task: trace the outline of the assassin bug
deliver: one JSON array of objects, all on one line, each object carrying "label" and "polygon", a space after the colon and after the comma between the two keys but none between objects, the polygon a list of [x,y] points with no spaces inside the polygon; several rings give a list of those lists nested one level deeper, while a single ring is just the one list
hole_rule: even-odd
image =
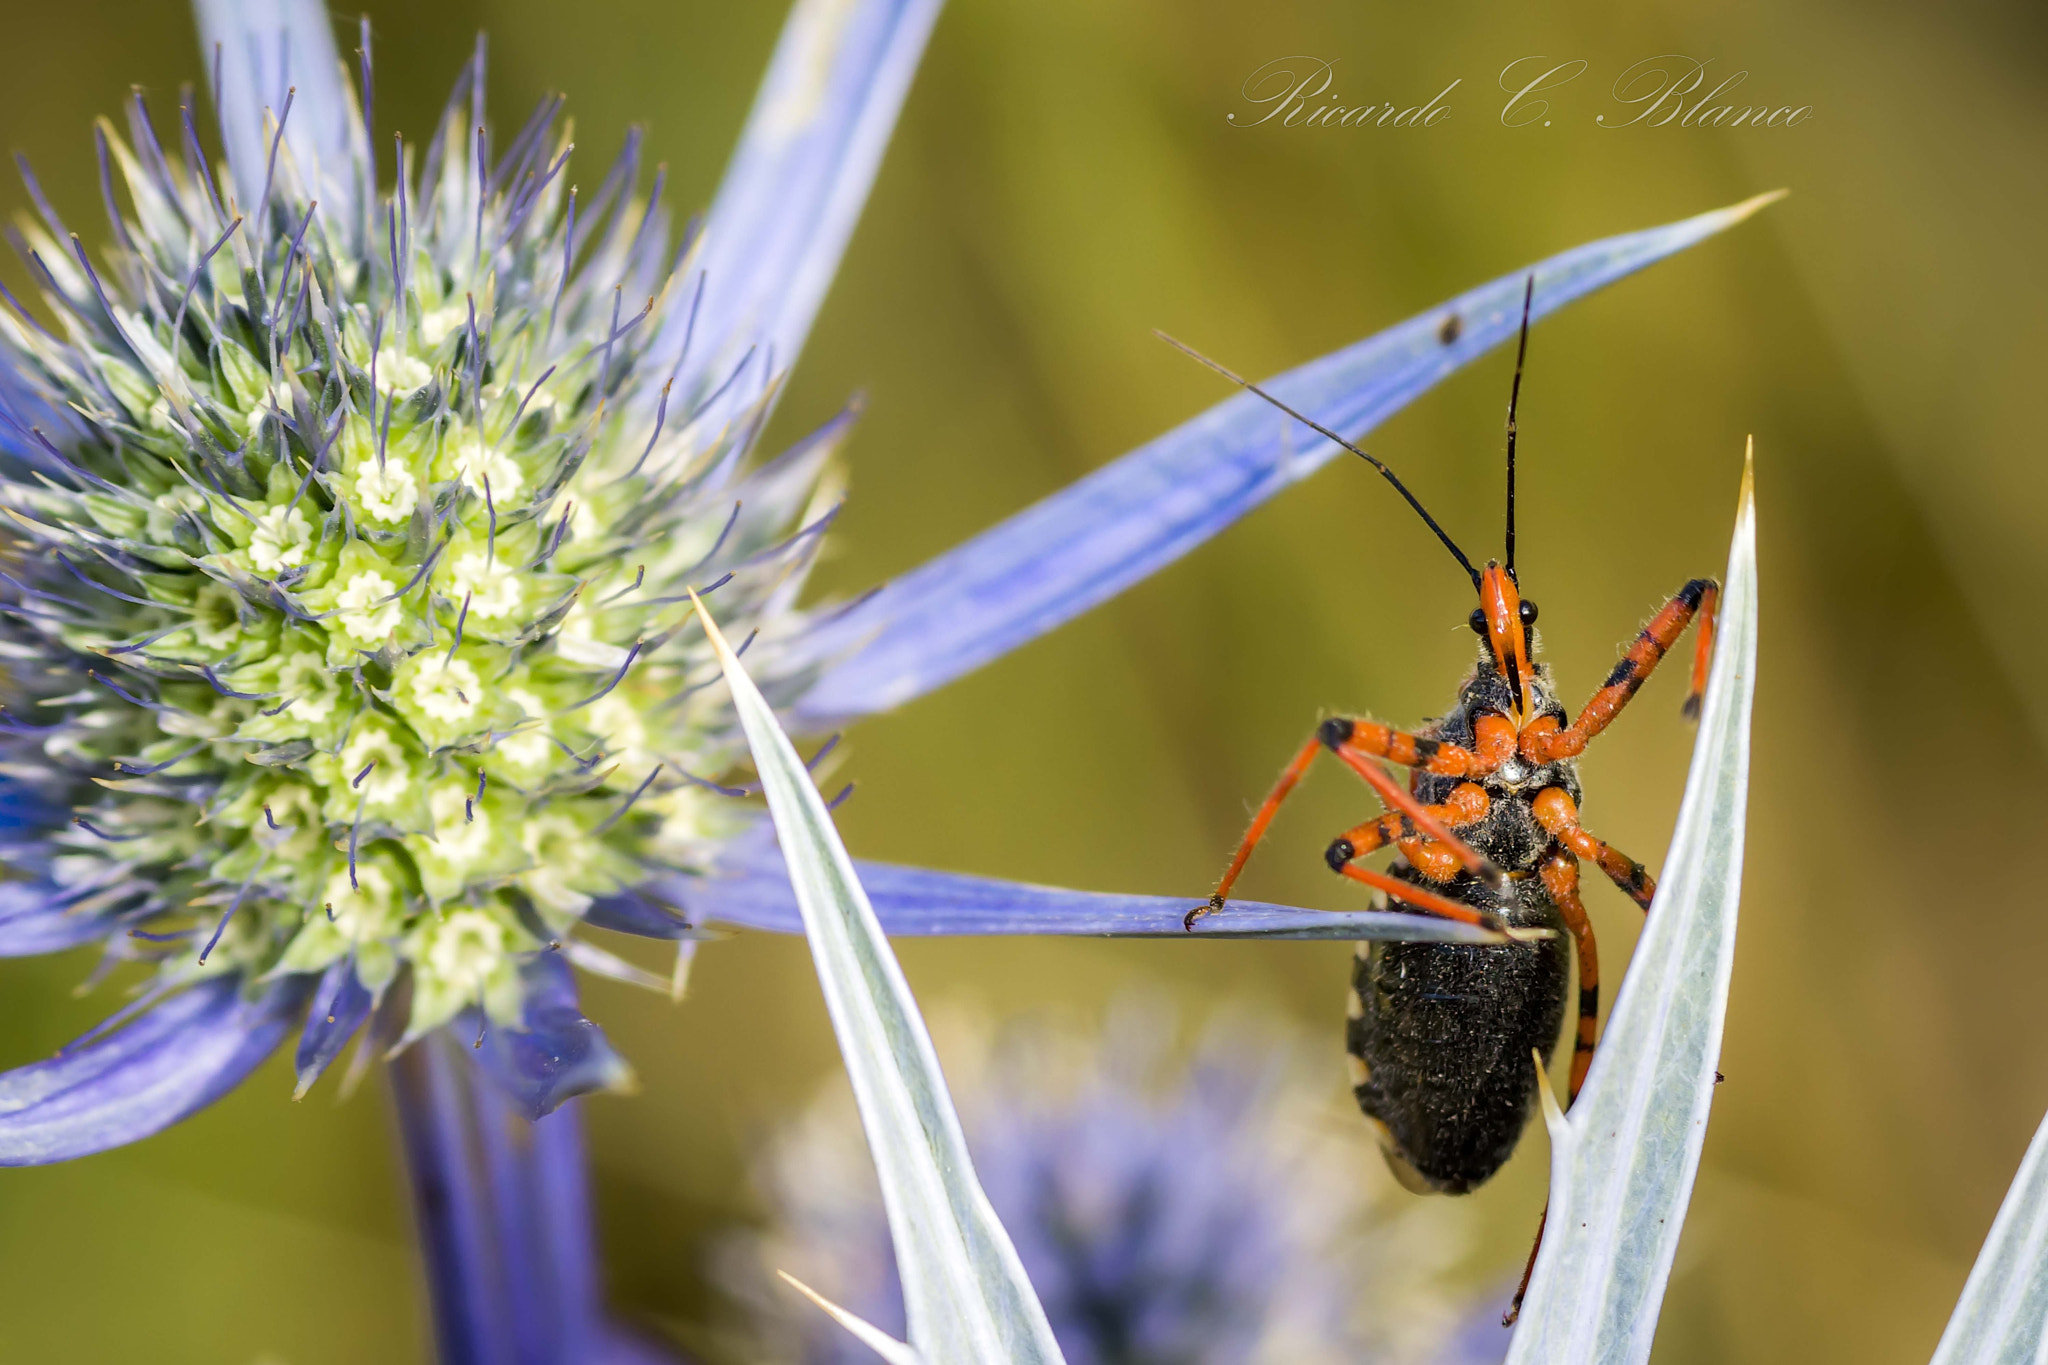
[{"label": "assassin bug", "polygon": [[[1378,1132],[1383,1153],[1402,1184],[1419,1193],[1466,1193],[1490,1178],[1512,1152],[1534,1106],[1539,1076],[1531,1052],[1551,1058],[1562,1026],[1573,949],[1576,953],[1580,998],[1567,1101],[1576,1099],[1590,1066],[1597,1037],[1599,974],[1596,941],[1580,897],[1580,860],[1590,861],[1647,912],[1655,886],[1644,867],[1581,827],[1576,756],[1617,716],[1691,622],[1698,621],[1694,666],[1684,713],[1696,719],[1710,661],[1718,583],[1705,577],[1688,581],[1640,631],[1577,718],[1569,721],[1545,666],[1535,662],[1537,606],[1520,594],[1515,568],[1516,415],[1527,344],[1533,275],[1527,284],[1507,420],[1505,560],[1478,570],[1387,465],[1229,370],[1161,333],[1162,339],[1373,465],[1421,517],[1471,579],[1479,599],[1468,620],[1479,641],[1478,660],[1449,713],[1410,734],[1364,718],[1332,717],[1319,724],[1262,803],[1211,898],[1186,920],[1220,910],[1274,815],[1320,753],[1328,750],[1369,784],[1389,809],[1336,837],[1325,852],[1330,869],[1418,910],[1503,932],[1509,941],[1490,945],[1407,942],[1359,944],[1347,1004],[1346,1044],[1355,1100]],[[1387,873],[1360,866],[1360,858],[1392,844],[1398,855]],[[1406,789],[1380,766],[1383,760],[1412,770]],[[1503,1323],[1513,1322],[1527,1284],[1527,1272]]]}]

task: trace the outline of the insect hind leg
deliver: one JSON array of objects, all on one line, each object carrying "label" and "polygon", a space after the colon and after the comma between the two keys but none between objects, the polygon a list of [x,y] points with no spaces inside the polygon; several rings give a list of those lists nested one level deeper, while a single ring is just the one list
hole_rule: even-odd
[{"label": "insect hind leg", "polygon": [[[1565,848],[1554,848],[1539,869],[1539,875],[1572,936],[1577,952],[1579,983],[1578,1016],[1566,1108],[1575,1102],[1583,1086],[1597,1046],[1599,979],[1597,943],[1578,891],[1579,874],[1577,857]],[[1512,1326],[1517,1319],[1528,1288],[1547,1223],[1547,1202],[1524,1270],[1508,1309],[1503,1313],[1502,1326]]]},{"label": "insect hind leg", "polygon": [[1580,857],[1593,862],[1646,912],[1650,909],[1656,888],[1655,881],[1641,864],[1584,830],[1579,823],[1576,807],[1563,788],[1549,787],[1539,792],[1530,809],[1536,821],[1562,845]]},{"label": "insect hind leg", "polygon": [[1577,857],[1562,848],[1554,848],[1538,870],[1541,881],[1558,909],[1576,949],[1579,984],[1578,1016],[1566,1107],[1575,1102],[1585,1080],[1596,1046],[1600,987],[1597,940],[1579,894],[1579,869]]}]

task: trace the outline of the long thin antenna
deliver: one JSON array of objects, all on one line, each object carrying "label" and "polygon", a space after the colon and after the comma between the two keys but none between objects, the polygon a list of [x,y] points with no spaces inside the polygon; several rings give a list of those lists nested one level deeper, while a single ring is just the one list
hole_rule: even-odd
[{"label": "long thin antenna", "polygon": [[1155,335],[1185,354],[1371,464],[1402,496],[1447,548],[1477,587],[1481,581],[1481,575],[1438,523],[1386,464],[1335,432],[1310,418],[1231,370],[1161,330],[1155,328]]},{"label": "long thin antenna", "polygon": [[1515,520],[1517,409],[1527,345],[1534,280],[1533,272],[1527,279],[1520,329],[1516,367],[1512,383],[1506,435],[1506,496],[1505,565],[1510,580],[1518,583],[1515,572],[1516,526]]}]

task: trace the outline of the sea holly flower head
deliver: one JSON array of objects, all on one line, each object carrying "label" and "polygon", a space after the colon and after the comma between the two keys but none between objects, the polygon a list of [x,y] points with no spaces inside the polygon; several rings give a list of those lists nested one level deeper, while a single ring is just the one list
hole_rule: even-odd
[{"label": "sea holly flower head", "polygon": [[198,145],[186,107],[170,148],[138,97],[127,135],[99,130],[129,203],[109,199],[113,242],[95,254],[49,210],[23,227],[50,324],[19,308],[0,314],[0,340],[24,400],[8,439],[20,463],[0,490],[20,602],[0,623],[8,661],[8,778],[73,819],[45,851],[59,893],[106,926],[110,953],[153,961],[167,980],[312,974],[344,962],[373,997],[409,977],[408,1038],[475,1006],[501,1025],[521,1018],[520,960],[561,940],[596,899],[695,865],[739,817],[695,783],[738,757],[728,711],[684,590],[711,591],[766,671],[801,620],[791,608],[837,497],[824,473],[843,423],[750,475],[739,468],[772,394],[766,356],[744,357],[711,394],[676,391],[683,351],[662,344],[702,301],[688,250],[678,257],[657,194],[636,193],[637,140],[589,197],[570,187],[571,146],[552,98],[508,144],[481,123],[482,57],[465,71],[432,142],[399,148],[381,187],[357,103],[347,102],[360,212],[322,210],[320,176],[293,152],[290,99],[271,117],[263,183],[253,203]]}]

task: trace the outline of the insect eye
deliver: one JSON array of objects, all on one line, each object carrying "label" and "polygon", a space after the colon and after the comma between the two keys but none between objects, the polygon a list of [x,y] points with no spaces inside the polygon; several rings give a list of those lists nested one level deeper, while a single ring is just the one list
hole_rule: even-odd
[{"label": "insect eye", "polygon": [[1524,600],[1520,603],[1519,610],[1520,620],[1525,627],[1533,625],[1538,617],[1538,607],[1532,601]]},{"label": "insect eye", "polygon": [[1475,607],[1467,621],[1474,634],[1484,635],[1486,631],[1486,621],[1483,609]]}]

